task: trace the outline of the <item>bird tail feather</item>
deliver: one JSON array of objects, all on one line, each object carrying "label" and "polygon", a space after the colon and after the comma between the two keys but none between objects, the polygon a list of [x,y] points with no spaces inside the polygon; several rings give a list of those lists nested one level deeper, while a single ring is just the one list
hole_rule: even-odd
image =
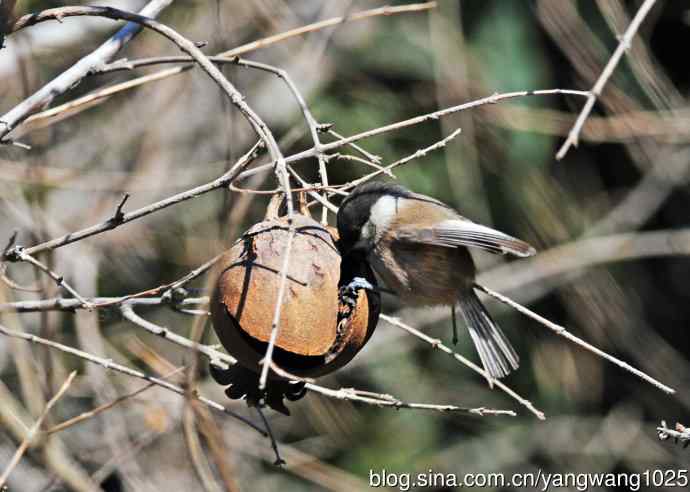
[{"label": "bird tail feather", "polygon": [[476,294],[472,289],[459,296],[459,303],[460,309],[484,368],[492,378],[500,379],[519,367],[519,357],[507,338],[498,325],[494,322]]}]

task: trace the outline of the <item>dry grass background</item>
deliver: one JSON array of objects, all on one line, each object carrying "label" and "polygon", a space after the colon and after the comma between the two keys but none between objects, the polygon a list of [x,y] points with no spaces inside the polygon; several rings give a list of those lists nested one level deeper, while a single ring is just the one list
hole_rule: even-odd
[{"label": "dry grass background", "polygon": [[[531,260],[512,262],[479,253],[480,282],[515,299],[677,390],[670,396],[496,303],[489,306],[522,356],[522,368],[504,382],[546,414],[544,422],[449,356],[383,320],[368,346],[343,370],[318,382],[330,388],[353,387],[394,395],[406,401],[515,409],[517,417],[493,417],[382,408],[312,394],[290,406],[292,417],[266,412],[287,466],[276,469],[269,441],[241,422],[157,386],[119,402],[147,383],[40,345],[0,336],[0,470],[4,470],[27,433],[73,369],[79,373],[44,421],[43,430],[98,406],[118,401],[110,410],[35,441],[8,478],[9,490],[108,490],[275,490],[365,490],[369,470],[467,472],[636,472],[687,467],[689,451],[656,437],[659,421],[690,423],[687,262],[690,251],[687,184],[689,163],[688,75],[682,49],[690,40],[690,11],[685,1],[656,1],[583,125],[579,144],[558,161],[554,159],[585,100],[575,95],[517,98],[483,106],[357,142],[387,164],[434,144],[461,127],[463,132],[440,148],[393,170],[403,184],[451,203],[469,217],[530,241],[542,252]],[[367,18],[308,32],[241,56],[286,70],[319,123],[333,123],[338,134],[350,135],[497,93],[553,88],[591,90],[643,1],[442,1],[434,9]],[[217,178],[257,141],[251,127],[204,72],[196,68],[73,108],[31,119],[8,135],[32,147],[0,146],[0,240],[3,246],[16,230],[18,244],[29,247],[109,219],[127,192],[126,213]],[[219,253],[263,215],[268,195],[218,190],[36,257],[84,297],[123,296],[173,282]],[[181,385],[188,380],[174,368],[195,364],[189,350],[144,331],[113,309],[17,313],[7,304],[70,295],[29,263],[10,263],[5,273],[16,284],[40,289],[30,293],[0,282],[0,324],[11,330],[34,334]],[[174,1],[156,18],[213,54],[311,23],[383,6],[373,1],[331,2],[267,0],[246,1]],[[71,18],[36,25],[7,36],[0,54],[0,114],[9,111],[107,39],[119,26],[105,18]],[[291,93],[276,75],[225,64],[222,71],[270,127],[286,157],[313,146],[309,129]],[[386,297],[385,311],[450,346],[450,323],[446,310],[410,310]],[[51,102],[52,108],[161,69],[154,66],[91,75]],[[113,59],[180,55],[179,49],[156,33],[145,31],[128,43]],[[136,308],[139,315],[184,337],[193,337],[196,318],[159,304]],[[360,162],[334,158],[327,163],[330,184],[348,183],[372,170]],[[257,421],[241,402],[229,402],[209,377],[203,360],[197,380],[199,392]],[[248,177],[241,186],[269,191],[278,185],[271,170]],[[70,4],[57,1],[17,1],[17,15]],[[313,158],[293,164],[308,184],[319,181],[318,162]],[[206,294],[203,274],[187,286],[193,296]],[[145,1],[100,2],[136,12]],[[453,349],[472,360],[477,359],[467,338]],[[216,343],[209,329],[201,341]]]}]

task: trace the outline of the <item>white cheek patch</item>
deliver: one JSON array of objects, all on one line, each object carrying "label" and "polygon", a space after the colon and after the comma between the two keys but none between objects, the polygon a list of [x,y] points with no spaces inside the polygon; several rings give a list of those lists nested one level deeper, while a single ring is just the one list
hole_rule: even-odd
[{"label": "white cheek patch", "polygon": [[378,199],[372,207],[369,219],[363,228],[362,235],[373,241],[377,241],[382,233],[386,230],[399,211],[400,201],[398,197],[387,195]]}]

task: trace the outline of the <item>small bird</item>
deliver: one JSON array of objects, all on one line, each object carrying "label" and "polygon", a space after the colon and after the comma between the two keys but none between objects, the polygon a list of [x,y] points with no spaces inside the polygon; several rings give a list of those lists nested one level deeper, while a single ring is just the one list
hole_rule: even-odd
[{"label": "small bird", "polygon": [[[519,367],[519,357],[502,331],[492,319],[475,292],[476,268],[468,248],[478,248],[496,254],[510,254],[520,257],[527,257],[536,254],[535,248],[525,242],[485,226],[472,222],[447,205],[433,198],[413,192],[397,184],[381,182],[368,182],[358,186],[343,200],[337,215],[337,226],[340,238],[339,247],[343,257],[368,263],[387,286],[408,305],[458,305],[484,367],[491,378],[502,378]],[[346,297],[360,289],[374,288],[365,279],[356,278],[343,289]]]}]

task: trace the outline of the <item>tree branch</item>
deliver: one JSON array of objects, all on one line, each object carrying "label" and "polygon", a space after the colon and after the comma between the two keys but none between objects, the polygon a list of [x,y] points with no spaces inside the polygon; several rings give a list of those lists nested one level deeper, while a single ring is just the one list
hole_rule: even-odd
[{"label": "tree branch", "polygon": [[[22,102],[0,118],[0,142],[4,142],[7,134],[31,114],[47,106],[58,96],[66,92],[79,83],[93,69],[107,62],[128,42],[142,29],[137,23],[128,23],[97,49],[79,61],[69,69],[51,81],[30,97]],[[165,8],[172,3],[172,0],[151,0],[140,12],[140,16],[155,17]],[[16,21],[12,26],[12,33],[18,30],[17,26],[35,14],[30,14]]]},{"label": "tree branch", "polygon": [[596,101],[623,56],[630,46],[632,39],[636,33],[644,19],[656,2],[656,0],[645,0],[637,12],[620,41],[616,49],[587,97],[587,100],[576,121],[569,133],[567,138],[555,156],[559,160],[563,158],[571,146],[577,146],[580,132]]},{"label": "tree branch", "polygon": [[[72,371],[66,380],[55,395],[49,400],[44,410],[35,423],[31,428],[17,450],[0,477],[0,490],[5,490],[4,487],[9,476],[19,462],[33,439],[39,431],[43,422],[54,405],[64,394],[68,389],[77,373],[76,371]],[[3,329],[0,325],[0,330]]]}]

